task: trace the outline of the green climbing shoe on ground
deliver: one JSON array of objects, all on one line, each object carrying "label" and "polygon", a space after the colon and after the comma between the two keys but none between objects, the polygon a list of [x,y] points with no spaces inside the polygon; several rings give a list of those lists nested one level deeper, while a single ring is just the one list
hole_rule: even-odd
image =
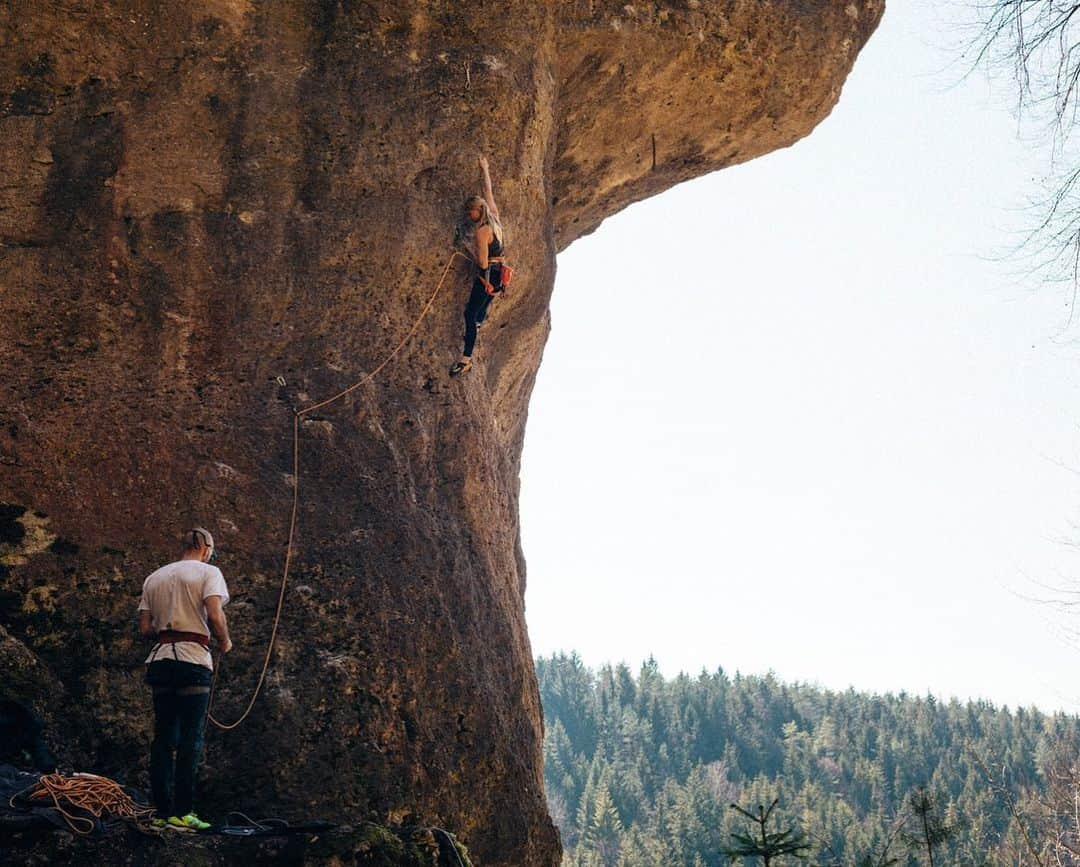
[{"label": "green climbing shoe on ground", "polygon": [[202,831],[210,828],[210,823],[205,822],[200,819],[193,813],[189,813],[182,817],[171,816],[168,820],[168,825],[175,828],[193,831]]}]

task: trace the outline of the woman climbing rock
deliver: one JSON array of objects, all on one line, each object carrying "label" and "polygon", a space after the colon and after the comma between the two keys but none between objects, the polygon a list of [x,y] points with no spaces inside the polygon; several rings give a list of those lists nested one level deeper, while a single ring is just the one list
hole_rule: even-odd
[{"label": "woman climbing rock", "polygon": [[487,159],[482,154],[478,159],[483,178],[483,196],[472,196],[466,200],[457,235],[473,260],[476,270],[469,298],[464,311],[465,331],[463,357],[450,368],[450,376],[466,373],[471,367],[473,351],[477,336],[477,329],[486,317],[490,303],[503,287],[503,232],[494,198]]}]

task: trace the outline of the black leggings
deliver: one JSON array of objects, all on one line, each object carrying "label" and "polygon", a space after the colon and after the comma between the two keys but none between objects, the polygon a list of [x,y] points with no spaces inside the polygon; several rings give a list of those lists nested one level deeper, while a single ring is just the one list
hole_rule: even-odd
[{"label": "black leggings", "polygon": [[465,331],[463,356],[471,357],[477,336],[477,326],[485,320],[493,296],[488,294],[481,279],[477,277],[474,281],[470,295],[464,311]]}]

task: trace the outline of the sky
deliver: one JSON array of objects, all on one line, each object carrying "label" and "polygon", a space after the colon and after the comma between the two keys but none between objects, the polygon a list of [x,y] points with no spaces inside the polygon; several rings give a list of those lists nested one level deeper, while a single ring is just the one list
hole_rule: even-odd
[{"label": "sky", "polygon": [[863,51],[830,118],[793,147],[688,183],[622,211],[559,256],[549,340],[532,400],[523,459],[521,509],[528,578],[526,610],[534,654],[577,651],[588,665],[655,658],[665,675],[721,668],[844,689],[925,694],[1080,713],[1080,644],[1068,634],[1080,621],[1048,602],[1080,587],[1080,324],[1067,327],[1070,291],[1044,283],[1008,253],[1033,216],[1023,207],[1046,172],[1048,148],[1016,121],[1012,83],[957,64],[956,2],[891,0],[882,23]]}]

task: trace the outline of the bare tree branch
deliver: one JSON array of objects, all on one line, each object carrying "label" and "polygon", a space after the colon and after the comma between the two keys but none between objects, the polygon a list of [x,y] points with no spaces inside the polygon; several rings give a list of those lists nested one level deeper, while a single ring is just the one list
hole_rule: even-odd
[{"label": "bare tree branch", "polygon": [[1073,324],[1080,276],[1080,170],[1078,166],[1080,151],[1073,136],[1080,113],[1080,3],[1075,0],[973,0],[970,4],[975,20],[973,67],[985,66],[994,71],[1006,69],[1016,85],[1017,113],[1021,120],[1046,123],[1050,141],[1049,170],[1041,191],[1037,192],[1033,204],[1038,217],[1017,248],[1031,258],[1032,270],[1047,282],[1067,282],[1072,284],[1066,330]]}]

